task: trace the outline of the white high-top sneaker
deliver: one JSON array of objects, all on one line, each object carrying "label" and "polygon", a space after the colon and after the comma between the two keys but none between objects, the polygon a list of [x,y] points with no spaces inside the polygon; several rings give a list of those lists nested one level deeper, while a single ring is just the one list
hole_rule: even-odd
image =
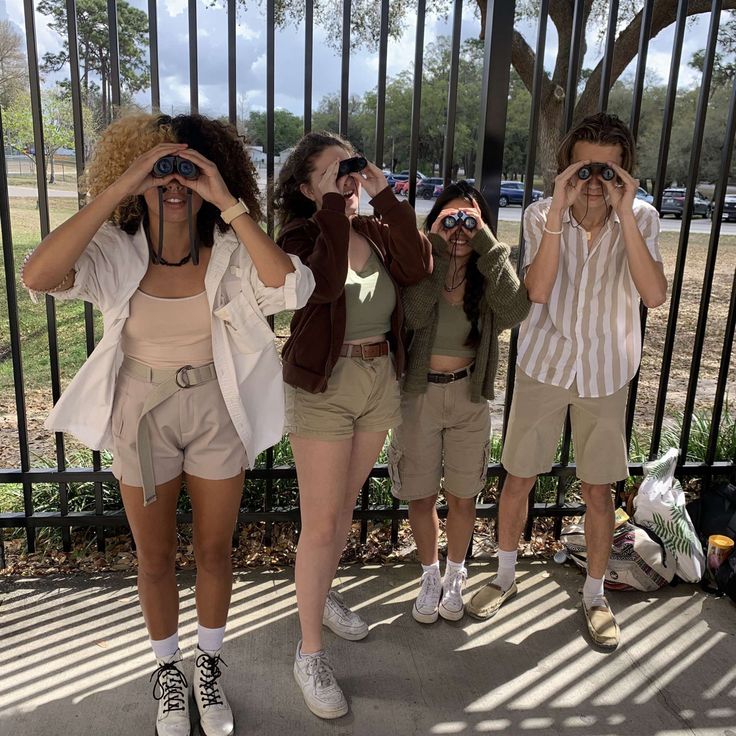
[{"label": "white high-top sneaker", "polygon": [[440,600],[442,593],[442,580],[438,569],[432,568],[422,574],[420,590],[412,609],[412,616],[418,622],[426,624],[434,623],[437,619]]},{"label": "white high-top sneaker", "polygon": [[188,683],[181,668],[182,656],[179,649],[175,654],[168,658],[157,660],[158,667],[151,676],[150,680],[154,681],[153,696],[159,703],[155,729],[156,736],[190,736],[191,732],[189,713],[188,690]]},{"label": "white high-top sneaker", "polygon": [[220,658],[221,649],[211,655],[197,647],[195,657],[195,667],[192,684],[193,695],[200,717],[200,731],[205,736],[231,736],[234,732],[234,725],[233,714],[220,682],[221,675],[220,664],[228,665]]}]

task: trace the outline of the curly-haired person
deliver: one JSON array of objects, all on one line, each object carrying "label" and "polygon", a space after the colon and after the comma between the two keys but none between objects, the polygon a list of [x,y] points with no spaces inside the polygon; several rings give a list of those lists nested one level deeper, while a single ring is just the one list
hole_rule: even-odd
[{"label": "curly-haired person", "polygon": [[[475,499],[486,483],[491,424],[488,400],[492,399],[499,354],[498,334],[522,321],[530,309],[527,293],[509,260],[510,248],[497,240],[488,226],[490,212],[482,193],[464,181],[446,187],[428,214],[424,226],[433,247],[433,275],[404,290],[403,298],[409,341],[407,374],[402,386],[402,424],[394,431],[389,452],[389,468],[393,495],[409,504],[409,518],[423,571],[420,590],[412,609],[414,620],[430,625],[440,616],[447,620],[460,620],[464,614],[463,589],[467,577],[465,558],[473,530],[476,512]],[[441,484],[448,507],[446,570],[441,579],[438,554],[439,526],[436,504]]]},{"label": "curly-haired person", "polygon": [[258,454],[281,438],[283,425],[283,387],[279,360],[266,315],[303,306],[315,285],[310,271],[297,258],[286,255],[259,227],[260,211],[254,168],[234,127],[196,115],[170,117],[138,114],[116,121],[103,134],[85,178],[93,200],[44,239],[23,264],[22,281],[31,292],[45,292],[61,299],[85,299],[102,311],[105,331],[101,341],[53,409],[45,427],[71,433],[93,449],[112,448],[113,466],[137,549],[139,598],[156,660],[154,696],[159,702],[155,732],[160,736],[189,735],[188,686],[178,642],[178,595],[175,573],[177,499],[185,479],[193,510],[193,545],[197,565],[196,600],[198,635],[192,689],[205,736],[226,736],[234,732],[233,714],[221,685],[221,653],[232,585],[231,540],[239,510],[245,469],[252,466]]}]

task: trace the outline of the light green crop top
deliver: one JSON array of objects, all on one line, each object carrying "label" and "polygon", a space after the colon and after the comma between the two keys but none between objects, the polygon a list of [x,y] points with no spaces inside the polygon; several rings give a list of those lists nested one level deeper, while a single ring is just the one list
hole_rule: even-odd
[{"label": "light green crop top", "polygon": [[432,354],[438,355],[464,357],[475,357],[476,349],[464,344],[471,329],[471,324],[465,313],[462,302],[457,305],[452,305],[440,295],[438,302],[438,320],[436,334],[432,350]]},{"label": "light green crop top", "polygon": [[389,333],[391,328],[391,316],[396,306],[396,292],[391,278],[372,248],[370,255],[363,269],[358,272],[348,269],[345,285],[346,307],[346,327],[344,341],[350,341]]}]

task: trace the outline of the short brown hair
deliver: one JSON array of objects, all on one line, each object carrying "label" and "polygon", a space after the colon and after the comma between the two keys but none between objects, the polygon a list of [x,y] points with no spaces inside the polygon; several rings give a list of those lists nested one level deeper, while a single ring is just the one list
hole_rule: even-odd
[{"label": "short brown hair", "polygon": [[609,145],[619,145],[622,149],[622,168],[632,175],[636,164],[636,152],[634,139],[627,125],[616,115],[601,112],[588,116],[568,132],[558,147],[557,153],[558,173],[566,169],[572,162],[572,153],[575,144],[580,141],[584,141],[596,144]]}]

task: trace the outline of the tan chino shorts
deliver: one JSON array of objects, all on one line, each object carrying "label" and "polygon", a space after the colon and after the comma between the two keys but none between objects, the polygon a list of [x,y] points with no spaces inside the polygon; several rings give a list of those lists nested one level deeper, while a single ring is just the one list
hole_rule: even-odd
[{"label": "tan chino shorts", "polygon": [[356,432],[384,432],[401,423],[400,396],[393,358],[389,354],[371,359],[352,357],[339,357],[333,370],[324,393],[312,393],[297,387],[286,384],[286,432],[297,436],[333,440],[349,439]]},{"label": "tan chino shorts", "polygon": [[[148,417],[156,486],[168,482],[183,473],[212,480],[221,480],[233,477],[249,466],[245,449],[232,423],[217,380],[180,390],[150,411]],[[122,483],[135,487],[142,486],[137,449],[136,432],[138,422],[146,397],[156,384],[127,374],[121,369],[118,375],[112,412],[113,456],[112,473]]]},{"label": "tan chino shorts", "polygon": [[574,452],[578,479],[590,484],[603,485],[625,479],[628,475],[627,449],[625,435],[625,412],[628,394],[628,383],[613,395],[601,397],[579,397],[575,384],[568,389],[539,382],[517,369],[516,380],[501,462],[508,472],[518,477],[532,477],[551,469],[563,428],[567,407],[570,407]]},{"label": "tan chino shorts", "polygon": [[490,445],[491,420],[487,401],[476,403],[471,402],[469,389],[470,377],[444,384],[428,383],[426,394],[402,394],[402,423],[393,433],[389,451],[389,472],[392,483],[392,494],[403,501],[417,500],[437,494],[441,487],[448,493],[460,498],[472,498],[485,487]]}]

